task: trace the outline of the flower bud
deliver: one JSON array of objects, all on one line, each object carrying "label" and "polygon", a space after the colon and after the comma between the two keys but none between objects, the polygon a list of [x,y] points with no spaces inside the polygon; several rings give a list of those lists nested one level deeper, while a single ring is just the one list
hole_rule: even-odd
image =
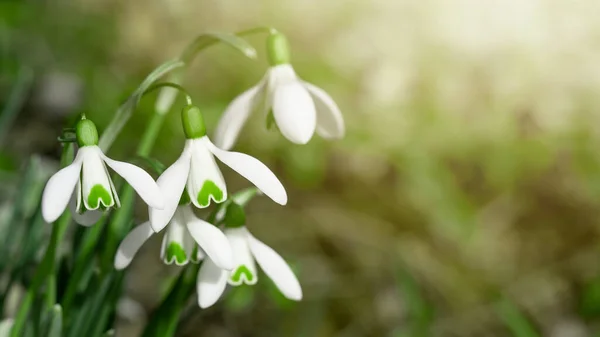
[{"label": "flower bud", "polygon": [[89,146],[93,146],[98,144],[98,133],[95,124],[91,120],[87,119],[82,119],[77,123],[76,128],[76,137],[79,147]]},{"label": "flower bud", "polygon": [[267,53],[269,64],[273,66],[284,64],[288,64],[290,61],[290,55],[289,46],[286,36],[278,32],[268,36],[267,41]]},{"label": "flower bud", "polygon": [[182,111],[181,115],[182,123],[185,135],[187,139],[193,139],[200,138],[206,135],[206,130],[204,120],[199,108],[190,105],[185,107]]}]

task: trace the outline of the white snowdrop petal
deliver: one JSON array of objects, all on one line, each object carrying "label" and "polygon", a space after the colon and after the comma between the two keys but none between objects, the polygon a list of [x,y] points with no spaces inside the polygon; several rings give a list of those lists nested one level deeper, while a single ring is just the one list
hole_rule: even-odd
[{"label": "white snowdrop petal", "polygon": [[112,191],[111,180],[102,157],[102,153],[98,146],[85,146],[80,148],[78,153],[81,153],[83,162],[81,175],[82,193],[83,202],[86,209],[91,210],[113,207],[115,204],[114,194]]},{"label": "white snowdrop petal", "polygon": [[273,100],[273,115],[276,123],[279,129],[284,136],[293,143],[302,144],[306,144],[313,136],[316,126],[316,111],[314,103],[306,88],[298,81],[294,81],[274,87]]},{"label": "white snowdrop petal", "polygon": [[191,246],[186,247],[186,237],[189,236],[185,224],[186,219],[183,210],[188,206],[179,206],[177,209],[166,230],[165,237],[163,243],[163,247],[161,256],[166,264],[172,264],[174,263],[179,266],[187,265],[191,257]]},{"label": "white snowdrop petal", "polygon": [[287,203],[287,194],[282,184],[272,171],[264,164],[257,159],[248,155],[242,153],[225,151],[218,148],[211,143],[209,139],[205,137],[204,140],[209,150],[222,162],[252,183],[266,195],[279,204],[284,205]]},{"label": "white snowdrop petal", "polygon": [[253,285],[257,283],[258,279],[258,274],[256,268],[255,262],[248,245],[248,238],[250,235],[245,227],[238,228],[229,228],[225,229],[225,234],[230,244],[232,249],[235,267],[231,272],[229,276],[228,283],[235,286],[243,284]]},{"label": "white snowdrop petal", "polygon": [[214,262],[209,259],[207,259],[200,268],[197,278],[197,285],[198,303],[201,308],[207,308],[215,304],[226,288],[229,272],[218,267]]},{"label": "white snowdrop petal", "polygon": [[320,88],[307,82],[303,83],[313,98],[316,109],[317,115],[316,130],[318,134],[324,138],[332,139],[341,138],[345,135],[345,129],[344,120],[340,109],[330,95]]},{"label": "white snowdrop petal", "polygon": [[222,115],[217,126],[214,134],[215,144],[220,148],[227,150],[231,149],[234,145],[239,135],[242,128],[246,122],[253,109],[254,99],[261,86],[257,85],[244,92],[233,100],[225,110]]},{"label": "white snowdrop petal", "polygon": [[251,236],[249,238],[249,247],[256,261],[266,274],[275,284],[285,297],[298,301],[302,299],[302,290],[299,281],[289,266],[282,257],[271,248],[262,242]]},{"label": "white snowdrop petal", "polygon": [[194,205],[199,208],[205,208],[209,206],[212,200],[217,203],[221,203],[227,199],[227,191],[225,181],[212,153],[207,147],[204,141],[207,137],[202,137],[204,138],[191,140],[191,163],[188,181],[187,182],[187,190],[191,200]]},{"label": "white snowdrop petal", "polygon": [[106,164],[118,174],[126,180],[144,201],[148,205],[153,208],[162,209],[164,206],[164,200],[161,192],[158,186],[152,177],[144,170],[132,164],[114,160],[107,157],[98,148],[99,153],[102,157]]},{"label": "white snowdrop petal", "polygon": [[234,263],[231,248],[229,242],[221,230],[206,221],[197,218],[187,222],[187,228],[192,237],[198,244],[209,258],[219,267],[223,269],[230,270],[234,268]]},{"label": "white snowdrop petal", "polygon": [[117,270],[125,269],[131,262],[133,258],[141,247],[154,233],[149,222],[146,222],[134,228],[124,239],[119,246],[114,261],[114,265]]},{"label": "white snowdrop petal", "polygon": [[52,223],[63,213],[69,202],[79,179],[82,165],[82,156],[78,154],[73,163],[54,174],[49,180],[44,189],[42,197],[42,213],[44,220],[48,223]]},{"label": "white snowdrop petal", "polygon": [[182,154],[177,161],[164,171],[162,175],[158,178],[157,182],[164,199],[164,205],[163,209],[149,208],[150,223],[155,232],[159,232],[166,226],[173,216],[177,208],[187,180],[190,168],[190,145],[188,140]]}]

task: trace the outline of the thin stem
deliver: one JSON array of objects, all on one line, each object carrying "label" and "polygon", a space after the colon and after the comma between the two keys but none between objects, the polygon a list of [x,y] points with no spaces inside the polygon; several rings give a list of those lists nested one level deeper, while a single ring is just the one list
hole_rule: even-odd
[{"label": "thin stem", "polygon": [[272,27],[268,26],[258,26],[260,27],[256,27],[249,29],[241,31],[235,33],[235,35],[241,36],[245,36],[260,33],[277,34],[278,30]]},{"label": "thin stem", "polygon": [[161,83],[157,83],[151,86],[142,93],[141,97],[143,97],[148,94],[158,89],[165,87],[171,87],[176,89],[185,95],[187,105],[192,105],[192,100],[191,96],[185,88],[184,88],[180,85],[176,83],[170,82],[163,82]]}]

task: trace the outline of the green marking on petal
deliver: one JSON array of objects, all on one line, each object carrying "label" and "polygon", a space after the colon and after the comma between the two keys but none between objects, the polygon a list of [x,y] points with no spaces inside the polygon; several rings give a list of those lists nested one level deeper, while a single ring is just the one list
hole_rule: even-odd
[{"label": "green marking on petal", "polygon": [[231,281],[235,283],[240,283],[242,282],[242,278],[244,275],[247,284],[253,283],[254,281],[254,275],[249,269],[246,265],[241,265],[232,273],[231,277]]},{"label": "green marking on petal", "polygon": [[199,204],[203,207],[208,207],[210,203],[210,199],[211,195],[214,201],[218,203],[224,201],[223,195],[224,196],[223,192],[214,182],[210,180],[206,180],[203,185],[199,193],[198,192],[197,200]]},{"label": "green marking on petal", "polygon": [[185,264],[188,260],[187,256],[184,249],[183,248],[179,243],[174,242],[170,242],[167,248],[166,255],[166,261],[167,263],[171,263],[175,261],[179,264]]},{"label": "green marking on petal", "polygon": [[99,207],[103,209],[108,205],[110,205],[113,201],[112,194],[108,191],[100,184],[95,184],[91,189],[90,193],[88,197],[88,204],[90,208],[95,209]]}]

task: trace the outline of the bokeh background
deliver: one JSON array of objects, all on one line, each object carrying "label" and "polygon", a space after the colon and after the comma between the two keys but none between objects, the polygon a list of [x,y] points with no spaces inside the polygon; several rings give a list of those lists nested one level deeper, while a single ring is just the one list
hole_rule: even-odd
[{"label": "bokeh background", "polygon": [[[3,0],[0,4],[0,100],[1,104],[0,127],[3,214],[10,213],[19,174],[32,153],[40,155],[40,164],[49,174],[57,167],[60,148],[55,140],[61,128],[75,115],[83,111],[103,129],[119,105],[155,66],[178,55],[197,34],[208,31],[236,31],[268,24],[287,34],[292,46],[293,64],[299,76],[327,90],[342,108],[347,126],[347,137],[330,143],[315,136],[307,146],[292,145],[257,116],[246,126],[237,148],[266,162],[283,181],[291,198],[287,207],[280,207],[266,199],[253,201],[248,208],[248,225],[255,235],[281,253],[297,270],[306,297],[298,305],[284,300],[264,276],[258,286],[237,288],[211,309],[199,310],[192,298],[179,330],[179,336],[235,337],[240,336],[336,336],[524,336],[580,337],[600,334],[600,150],[600,2],[593,0],[368,0],[200,1],[188,0]],[[214,47],[199,56],[183,81],[213,128],[224,108],[235,96],[259,81],[267,66],[264,55],[264,35],[247,37],[260,53],[258,61],[249,60],[227,46]],[[130,269],[116,335],[135,337],[178,271],[158,260],[159,238],[146,245]],[[145,99],[112,150],[113,158],[130,159],[153,106],[153,98]],[[174,112],[163,130],[153,156],[169,164],[178,156],[183,140],[178,115]],[[232,191],[249,185],[228,169],[225,173]],[[141,204],[136,217],[141,222],[147,217]]]}]

